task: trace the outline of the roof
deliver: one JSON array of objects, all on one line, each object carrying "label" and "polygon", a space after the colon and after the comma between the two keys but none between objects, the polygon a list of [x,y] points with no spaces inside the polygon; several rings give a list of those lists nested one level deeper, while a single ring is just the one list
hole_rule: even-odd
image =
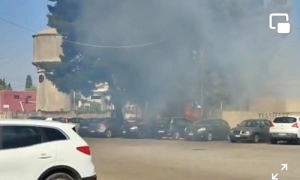
[{"label": "roof", "polygon": [[19,119],[18,120],[14,119],[6,119],[4,120],[0,120],[0,125],[29,125],[40,126],[57,127],[57,128],[75,126],[74,124],[57,122],[51,121],[37,120]]},{"label": "roof", "polygon": [[37,36],[50,35],[58,35],[58,33],[56,29],[54,28],[48,28],[50,29],[46,29],[41,31],[36,34],[33,35],[33,37]]}]

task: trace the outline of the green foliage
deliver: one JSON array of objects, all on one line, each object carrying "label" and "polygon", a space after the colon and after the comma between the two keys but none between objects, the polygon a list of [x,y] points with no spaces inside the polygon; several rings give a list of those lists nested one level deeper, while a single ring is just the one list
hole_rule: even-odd
[{"label": "green foliage", "polygon": [[101,111],[101,103],[95,102],[88,102],[86,103],[90,105],[89,106],[85,106],[83,105],[80,107],[79,108],[78,113],[100,113]]},{"label": "green foliage", "polygon": [[26,90],[31,89],[33,85],[32,81],[32,77],[29,75],[27,75],[25,84],[25,88]]},{"label": "green foliage", "polygon": [[36,86],[32,86],[29,88],[25,90],[28,91],[36,91],[37,89],[37,87]]},{"label": "green foliage", "polygon": [[9,83],[7,84],[4,78],[2,79],[0,79],[0,90],[12,90],[11,84]]}]

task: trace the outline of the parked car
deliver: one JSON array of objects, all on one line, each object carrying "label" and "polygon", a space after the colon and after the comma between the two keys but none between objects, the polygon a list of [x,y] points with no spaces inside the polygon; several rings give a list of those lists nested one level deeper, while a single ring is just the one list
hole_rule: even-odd
[{"label": "parked car", "polygon": [[36,120],[45,120],[46,118],[47,117],[37,116],[30,116],[32,117],[28,117],[27,119]]},{"label": "parked car", "polygon": [[177,140],[181,138],[184,138],[185,133],[185,129],[192,124],[190,121],[184,118],[178,117],[169,117],[161,119],[159,122],[157,122],[155,126],[154,135],[156,139],[161,139],[164,137],[171,139]]},{"label": "parked car", "polygon": [[[88,145],[76,132],[73,124],[64,124],[57,122],[52,122],[29,120],[2,120],[0,123],[0,157],[1,161],[0,168],[0,180],[18,180],[22,179],[27,180],[51,180],[55,179],[70,180],[87,179],[96,180],[97,178],[92,160],[90,148]],[[32,162],[29,167],[28,162]]]},{"label": "parked car", "polygon": [[89,134],[89,130],[88,125],[90,121],[90,119],[82,119],[81,121],[80,119],[79,125],[78,134],[83,137],[88,136]]},{"label": "parked car", "polygon": [[202,119],[204,120],[199,120],[197,121],[192,125],[186,129],[185,134],[185,139],[188,140],[204,140],[208,141],[219,140],[227,140],[229,135],[230,127],[226,120],[219,119]]},{"label": "parked car", "polygon": [[76,131],[78,132],[80,124],[80,121],[84,118],[78,117],[67,118],[65,117],[59,117],[57,118],[56,118],[52,121],[56,121],[64,123],[72,123],[76,125]]},{"label": "parked car", "polygon": [[121,127],[122,127],[124,122],[116,119],[114,118],[93,118],[95,119],[90,119],[88,125],[88,135],[99,137],[99,136],[103,136],[107,138],[116,137],[121,135]]},{"label": "parked car", "polygon": [[300,116],[292,115],[288,115],[290,116],[284,116],[276,117],[271,124],[270,129],[270,140],[271,144],[277,144],[278,141],[287,141],[287,143],[292,144],[299,144],[300,132],[300,127],[299,129],[300,123]]},{"label": "parked car", "polygon": [[155,125],[153,121],[145,121],[142,119],[137,119],[134,123],[125,122],[122,128],[123,137],[126,138],[137,138],[141,139],[148,138],[152,138],[154,133],[154,125]]},{"label": "parked car", "polygon": [[271,121],[266,119],[247,119],[249,120],[244,120],[234,128],[231,129],[230,134],[230,142],[244,141],[248,141],[256,143],[264,141],[270,141],[269,130],[271,123]]}]

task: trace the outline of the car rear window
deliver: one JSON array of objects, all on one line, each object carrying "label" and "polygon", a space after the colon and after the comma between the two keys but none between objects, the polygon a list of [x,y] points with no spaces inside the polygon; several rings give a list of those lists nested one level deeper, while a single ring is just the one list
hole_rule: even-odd
[{"label": "car rear window", "polygon": [[45,128],[47,127],[43,128],[45,127],[42,128],[44,132],[48,139],[48,141],[53,141],[66,140],[67,138],[63,133],[56,129],[52,128]]},{"label": "car rear window", "polygon": [[294,123],[298,120],[296,118],[292,117],[279,117],[275,118],[273,122],[276,123]]},{"label": "car rear window", "polygon": [[101,123],[106,119],[92,119],[91,118],[90,123]]}]

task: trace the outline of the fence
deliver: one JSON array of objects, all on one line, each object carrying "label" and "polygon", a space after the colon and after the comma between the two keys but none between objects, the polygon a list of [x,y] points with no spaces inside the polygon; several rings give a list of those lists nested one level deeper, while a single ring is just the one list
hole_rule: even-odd
[{"label": "fence", "polygon": [[40,112],[42,111],[36,112],[15,112],[4,111],[0,112],[0,119],[26,119],[31,116],[36,116],[51,117],[55,118],[56,117],[73,117],[92,118],[96,118],[111,117],[111,111],[108,111],[95,113],[69,112],[60,112],[62,111],[54,112]]}]

